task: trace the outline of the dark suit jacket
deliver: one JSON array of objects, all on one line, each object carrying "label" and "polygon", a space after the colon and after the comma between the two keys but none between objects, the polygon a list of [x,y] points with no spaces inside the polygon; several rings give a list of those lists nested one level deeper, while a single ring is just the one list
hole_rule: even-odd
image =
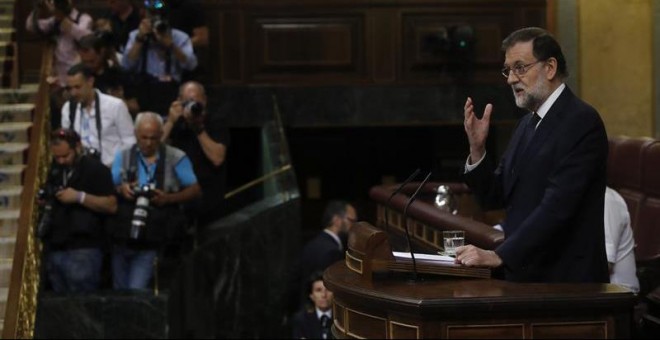
[{"label": "dark suit jacket", "polygon": [[304,286],[312,273],[316,271],[323,271],[332,264],[343,259],[345,254],[341,251],[340,251],[338,243],[329,235],[325,231],[321,231],[316,237],[308,242],[303,248],[301,262],[303,290],[307,288]]},{"label": "dark suit jacket", "polygon": [[[321,323],[317,316],[315,311],[313,309],[311,312],[303,310],[295,314],[293,318],[293,338],[298,339],[304,338],[309,339],[322,339],[321,330]],[[332,336],[330,331],[328,334],[328,339],[333,337]],[[330,319],[329,325],[332,325],[332,319]]]},{"label": "dark suit jacket", "polygon": [[539,125],[526,150],[518,150],[519,141],[531,114],[522,118],[501,161],[496,169],[490,153],[478,167],[465,175],[466,183],[488,204],[506,208],[506,217],[503,224],[506,240],[494,251],[503,259],[505,278],[514,281],[539,282],[609,282],[605,249],[603,216],[606,179],[606,162],[608,151],[608,140],[602,120],[596,110],[579,99],[566,87]]}]

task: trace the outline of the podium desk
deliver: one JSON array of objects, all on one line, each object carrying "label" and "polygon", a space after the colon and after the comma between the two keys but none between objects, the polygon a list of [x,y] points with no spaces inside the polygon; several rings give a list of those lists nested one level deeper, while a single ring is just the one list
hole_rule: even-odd
[{"label": "podium desk", "polygon": [[516,283],[492,279],[447,277],[443,276],[426,277],[416,282],[401,276],[385,276],[366,280],[359,274],[350,270],[343,261],[334,264],[324,272],[325,286],[334,293],[333,313],[334,317],[333,333],[336,338],[485,338],[489,339],[502,338],[630,338],[631,334],[634,295],[626,289],[610,284],[564,284]]}]

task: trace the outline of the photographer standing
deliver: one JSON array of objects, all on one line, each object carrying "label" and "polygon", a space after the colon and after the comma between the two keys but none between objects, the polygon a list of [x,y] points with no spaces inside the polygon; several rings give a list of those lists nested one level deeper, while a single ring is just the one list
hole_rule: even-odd
[{"label": "photographer standing", "polygon": [[178,99],[171,104],[168,117],[164,127],[163,142],[169,138],[170,144],[183,150],[190,158],[203,193],[201,202],[197,208],[198,224],[201,227],[216,220],[222,216],[224,209],[224,200],[226,181],[226,170],[225,159],[229,140],[229,132],[225,125],[211,117],[207,110],[207,98],[204,87],[199,82],[191,81],[185,83],[181,86]]},{"label": "photographer standing", "polygon": [[181,82],[183,70],[194,70],[198,64],[190,37],[182,31],[171,27],[168,20],[167,7],[163,2],[159,6],[147,7],[147,17],[142,20],[138,28],[130,33],[121,62],[123,68],[133,74],[133,80],[134,90],[138,99],[141,111],[153,111],[165,116],[167,110],[167,103],[176,98],[178,86]]},{"label": "photographer standing", "polygon": [[110,170],[94,158],[83,155],[79,136],[73,130],[59,129],[52,133],[50,146],[53,157],[48,180],[40,198],[50,208],[42,216],[42,222],[38,231],[47,251],[46,267],[50,283],[55,292],[88,292],[99,288],[102,259],[101,247],[104,241],[102,222],[105,214],[112,214],[116,212],[117,206]]},{"label": "photographer standing", "polygon": [[62,108],[61,126],[65,128],[71,128],[80,133],[83,147],[89,152],[99,154],[103,164],[110,167],[114,159],[115,153],[135,143],[135,137],[133,133],[133,121],[123,100],[100,92],[95,87],[95,79],[90,68],[82,64],[76,64],[69,70],[67,78],[67,87],[71,100],[66,102]]},{"label": "photographer standing", "polygon": [[152,275],[158,251],[181,242],[186,221],[181,205],[197,198],[200,193],[200,188],[192,168],[190,161],[184,152],[161,142],[163,131],[162,116],[152,112],[142,112],[136,117],[135,130],[137,142],[134,146],[117,153],[112,168],[113,180],[120,198],[118,211],[112,232],[114,242],[112,259],[113,277],[113,285],[115,289],[145,289]]},{"label": "photographer standing", "polygon": [[59,111],[64,101],[63,89],[66,85],[66,77],[68,69],[80,60],[76,48],[76,42],[85,35],[92,33],[93,21],[91,16],[76,9],[70,0],[37,0],[32,11],[26,21],[26,30],[36,33],[54,42],[53,61],[53,75],[48,75],[47,80],[51,87],[51,123],[52,127],[59,127],[60,122]]}]

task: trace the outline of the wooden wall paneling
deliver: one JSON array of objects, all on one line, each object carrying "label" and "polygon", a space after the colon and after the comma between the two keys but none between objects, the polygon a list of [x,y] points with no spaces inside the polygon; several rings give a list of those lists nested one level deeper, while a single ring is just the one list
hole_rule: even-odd
[{"label": "wooden wall paneling", "polygon": [[346,80],[354,81],[366,78],[366,49],[365,28],[366,22],[364,13],[352,12],[323,13],[269,14],[253,14],[247,18],[247,80],[256,82],[269,81],[289,81],[312,80],[320,82]]},{"label": "wooden wall paneling", "polygon": [[395,82],[397,76],[396,72],[397,68],[396,66],[400,59],[398,52],[400,49],[400,11],[393,9],[374,9],[368,13],[369,22],[367,36],[367,42],[369,54],[367,60],[371,62],[371,71],[373,82],[377,84]]},{"label": "wooden wall paneling", "polygon": [[[243,83],[245,80],[244,72],[245,62],[245,46],[246,36],[244,28],[244,12],[241,10],[231,10],[218,13],[220,31],[218,35],[211,34],[212,37],[216,36],[218,40],[210,43],[212,52],[211,57],[211,63],[212,67],[215,71],[215,78],[221,82],[226,84]],[[219,49],[212,48],[219,45]],[[213,52],[217,50],[221,52]]]}]

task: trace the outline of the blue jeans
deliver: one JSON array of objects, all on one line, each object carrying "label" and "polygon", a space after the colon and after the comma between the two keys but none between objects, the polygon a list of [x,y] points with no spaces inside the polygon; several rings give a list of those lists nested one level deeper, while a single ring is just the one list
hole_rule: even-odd
[{"label": "blue jeans", "polygon": [[54,291],[59,293],[72,292],[70,293],[83,292],[90,292],[99,288],[100,280],[100,275],[103,255],[100,249],[96,248],[83,248],[79,249],[60,251],[54,251],[49,253],[47,261],[47,271],[50,282]]},{"label": "blue jeans", "polygon": [[154,261],[157,255],[156,250],[135,250],[122,246],[117,245],[113,247],[112,260],[113,289],[146,289],[149,282],[153,274],[154,265]]}]

